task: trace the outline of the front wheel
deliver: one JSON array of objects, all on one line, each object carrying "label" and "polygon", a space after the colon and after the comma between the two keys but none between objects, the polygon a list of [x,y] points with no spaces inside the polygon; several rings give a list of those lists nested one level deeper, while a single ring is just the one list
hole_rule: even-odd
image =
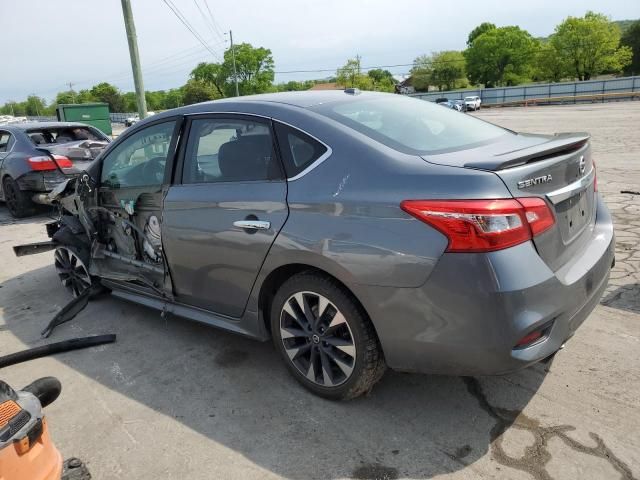
[{"label": "front wheel", "polygon": [[313,272],[303,272],[292,277],[281,286],[274,299],[271,311],[271,328],[274,342],[289,370],[300,383],[315,394],[331,399],[344,400],[354,398],[370,390],[383,375],[385,367],[382,351],[372,324],[350,294],[329,278]]}]

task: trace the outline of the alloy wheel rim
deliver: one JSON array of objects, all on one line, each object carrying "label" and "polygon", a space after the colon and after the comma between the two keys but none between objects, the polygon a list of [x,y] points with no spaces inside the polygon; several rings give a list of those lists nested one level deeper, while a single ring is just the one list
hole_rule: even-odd
[{"label": "alloy wheel rim", "polygon": [[81,295],[86,289],[91,287],[91,278],[85,265],[75,252],[65,247],[58,247],[54,254],[54,264],[59,277],[64,287],[68,289],[75,298]]},{"label": "alloy wheel rim", "polygon": [[297,370],[309,380],[322,387],[336,387],[347,381],[352,375],[356,360],[356,351],[353,334],[344,316],[330,300],[316,292],[304,291],[290,296],[284,304],[280,316],[280,333],[282,344],[290,360]]}]

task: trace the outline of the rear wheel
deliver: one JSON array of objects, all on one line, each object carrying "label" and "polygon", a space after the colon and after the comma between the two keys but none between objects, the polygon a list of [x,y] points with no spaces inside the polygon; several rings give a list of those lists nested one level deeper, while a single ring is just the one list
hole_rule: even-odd
[{"label": "rear wheel", "polygon": [[373,326],[349,293],[344,291],[337,283],[326,277],[312,272],[306,272],[295,275],[285,282],[278,291],[273,301],[271,313],[271,324],[274,343],[292,374],[301,384],[314,393],[330,399],[351,399],[369,391],[382,376],[385,366],[383,355]]},{"label": "rear wheel", "polygon": [[28,192],[21,191],[16,181],[10,177],[6,177],[3,181],[3,192],[6,205],[11,215],[15,218],[20,218],[35,214],[35,205],[32,201]]}]

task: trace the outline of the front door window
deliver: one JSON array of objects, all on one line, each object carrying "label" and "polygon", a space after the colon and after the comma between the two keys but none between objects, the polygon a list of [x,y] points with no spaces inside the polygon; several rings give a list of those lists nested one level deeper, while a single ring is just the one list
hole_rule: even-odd
[{"label": "front door window", "polygon": [[175,128],[176,121],[172,120],[167,122],[153,125],[143,129],[125,140],[108,153],[103,162],[102,168],[101,181],[102,186],[114,189],[131,187],[158,186],[163,183],[166,162]]}]

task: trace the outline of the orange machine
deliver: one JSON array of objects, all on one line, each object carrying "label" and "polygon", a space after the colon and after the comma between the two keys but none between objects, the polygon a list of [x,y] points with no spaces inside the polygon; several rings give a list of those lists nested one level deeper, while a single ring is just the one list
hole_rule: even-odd
[{"label": "orange machine", "polygon": [[46,420],[41,410],[57,398],[61,390],[60,382],[52,377],[46,377],[36,381],[17,392],[0,379],[0,480],[61,480],[63,465],[62,456],[50,439]]}]

